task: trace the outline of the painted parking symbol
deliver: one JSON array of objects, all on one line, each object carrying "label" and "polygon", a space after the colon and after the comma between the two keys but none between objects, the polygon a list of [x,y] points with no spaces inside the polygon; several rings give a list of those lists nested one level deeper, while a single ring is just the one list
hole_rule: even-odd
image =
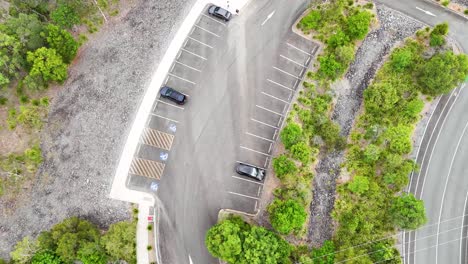
[{"label": "painted parking symbol", "polygon": [[157,191],[159,186],[157,182],[151,182],[150,189],[153,191]]},{"label": "painted parking symbol", "polygon": [[162,161],[166,161],[168,159],[168,155],[170,155],[166,152],[160,152],[160,156],[159,156]]},{"label": "painted parking symbol", "polygon": [[172,123],[170,123],[169,128],[169,130],[175,133],[177,129],[176,125]]}]

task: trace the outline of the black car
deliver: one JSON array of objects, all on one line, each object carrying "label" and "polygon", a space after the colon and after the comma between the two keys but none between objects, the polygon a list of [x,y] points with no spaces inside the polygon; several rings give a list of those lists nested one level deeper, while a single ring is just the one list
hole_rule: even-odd
[{"label": "black car", "polygon": [[230,20],[232,15],[230,12],[218,6],[213,5],[209,7],[208,12],[211,15],[221,19],[225,20],[226,22]]},{"label": "black car", "polygon": [[170,87],[166,86],[164,86],[160,91],[160,95],[165,98],[167,98],[173,101],[178,104],[183,105],[186,101],[186,96],[183,94]]},{"label": "black car", "polygon": [[265,174],[265,170],[254,166],[242,163],[239,163],[236,168],[236,172],[241,175],[244,175],[255,179],[259,181],[262,181],[264,178]]}]

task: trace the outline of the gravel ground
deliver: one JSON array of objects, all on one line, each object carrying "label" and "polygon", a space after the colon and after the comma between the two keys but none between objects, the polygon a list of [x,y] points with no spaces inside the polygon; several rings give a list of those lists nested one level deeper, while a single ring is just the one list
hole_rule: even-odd
[{"label": "gravel ground", "polygon": [[468,8],[468,0],[451,0],[451,2],[459,4],[465,7],[466,8]]},{"label": "gravel ground", "polygon": [[42,134],[42,146],[45,161],[40,168],[32,189],[16,205],[13,211],[11,205],[0,204],[0,257],[7,258],[14,244],[24,236],[34,236],[65,218],[76,215],[86,218],[104,228],[110,224],[130,217],[129,204],[109,199],[108,196],[116,167],[133,119],[150,79],[175,32],[195,1],[191,0],[167,1],[136,0],[135,7],[121,18],[107,25],[82,48],[69,73],[70,77],[57,97],[53,100],[47,125]]},{"label": "gravel ground", "polygon": [[[335,83],[333,88],[336,99],[336,104],[332,118],[341,126],[343,136],[348,136],[361,104],[363,91],[372,79],[378,69],[393,46],[405,38],[414,34],[414,32],[424,26],[416,21],[386,7],[376,4],[380,27],[370,32],[359,48],[357,52],[355,60],[351,65],[343,81]],[[336,180],[340,173],[340,166],[344,159],[344,152],[335,152],[323,157],[316,168],[317,172],[314,181],[314,197],[311,206],[311,216],[309,224],[309,240],[313,246],[320,246],[325,240],[330,239],[333,233],[333,221],[330,214],[333,209],[335,198]]]}]

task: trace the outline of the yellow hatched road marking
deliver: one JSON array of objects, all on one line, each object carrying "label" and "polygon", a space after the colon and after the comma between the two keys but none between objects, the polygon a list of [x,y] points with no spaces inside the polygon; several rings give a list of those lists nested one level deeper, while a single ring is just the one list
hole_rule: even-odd
[{"label": "yellow hatched road marking", "polygon": [[144,144],[167,150],[170,150],[174,139],[174,135],[173,135],[156,130],[149,128],[145,128],[142,139],[142,141]]},{"label": "yellow hatched road marking", "polygon": [[165,164],[154,161],[138,158],[134,158],[132,161],[130,168],[129,173],[141,176],[143,176],[151,178],[160,179],[162,174],[164,170]]}]

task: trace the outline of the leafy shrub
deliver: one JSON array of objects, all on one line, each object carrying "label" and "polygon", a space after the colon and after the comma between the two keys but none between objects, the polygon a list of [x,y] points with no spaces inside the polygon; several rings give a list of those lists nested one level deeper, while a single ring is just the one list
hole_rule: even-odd
[{"label": "leafy shrub", "polygon": [[399,154],[405,154],[410,153],[412,148],[411,135],[412,131],[412,127],[401,125],[396,125],[398,126],[393,126],[388,129],[385,133],[385,138],[387,142],[390,151]]},{"label": "leafy shrub", "polygon": [[209,229],[206,235],[205,243],[208,250],[212,256],[219,258],[228,262],[229,263],[237,263],[241,257],[242,249],[242,244],[245,238],[244,232],[249,230],[251,228],[243,222],[240,218],[230,218],[217,224]]},{"label": "leafy shrub", "polygon": [[319,11],[317,10],[313,10],[307,15],[301,19],[297,26],[304,31],[309,32],[307,31],[319,29],[318,28],[321,20],[321,15]]},{"label": "leafy shrub", "polygon": [[136,236],[136,223],[132,222],[119,222],[111,225],[107,233],[103,236],[101,240],[101,244],[106,251],[112,259],[117,259],[124,260],[130,264],[136,264],[136,244],[135,240]]},{"label": "leafy shrub", "polygon": [[340,74],[344,71],[343,65],[335,59],[335,56],[330,54],[325,56],[321,56],[319,59],[320,64],[319,73],[322,76],[331,80],[334,80],[338,78]]},{"label": "leafy shrub", "polygon": [[326,240],[320,248],[316,248],[312,249],[311,256],[312,259],[314,264],[333,264],[335,259],[335,246],[333,242],[329,240]]},{"label": "leafy shrub", "polygon": [[272,165],[275,173],[277,177],[281,179],[287,174],[292,174],[296,172],[297,168],[292,160],[291,160],[284,155],[280,155],[280,156],[273,158],[273,162]]},{"label": "leafy shrub", "polygon": [[405,70],[411,66],[414,61],[413,57],[413,53],[410,49],[406,48],[397,48],[391,55],[390,64],[395,71],[400,72],[404,71]]},{"label": "leafy shrub", "polygon": [[290,150],[293,158],[298,160],[302,162],[303,164],[307,164],[310,160],[312,152],[311,148],[304,142],[302,141],[298,143],[293,145]]},{"label": "leafy shrub", "polygon": [[335,48],[346,45],[350,41],[349,38],[342,30],[338,29],[328,40],[327,43],[331,48]]},{"label": "leafy shrub", "polygon": [[58,25],[64,28],[71,28],[72,26],[80,23],[80,19],[78,15],[72,7],[66,4],[61,4],[50,14],[51,19]]},{"label": "leafy shrub", "polygon": [[290,234],[294,230],[300,230],[305,222],[307,215],[305,211],[303,206],[296,201],[291,199],[284,201],[277,199],[268,207],[268,211],[270,214],[270,222],[275,230],[282,234]]},{"label": "leafy shrub", "polygon": [[32,259],[31,264],[62,264],[62,262],[58,256],[52,252],[47,250],[43,251],[41,251],[35,254]]},{"label": "leafy shrub", "polygon": [[359,11],[352,15],[348,18],[347,23],[346,32],[350,39],[353,40],[359,40],[364,38],[367,34],[369,29],[371,19],[371,15],[372,14],[367,11]]},{"label": "leafy shrub", "polygon": [[445,44],[445,37],[441,35],[433,34],[431,34],[430,37],[430,46],[434,46],[433,47],[437,46],[441,46]]},{"label": "leafy shrub", "polygon": [[61,83],[67,78],[67,66],[63,62],[62,57],[57,53],[55,49],[50,49],[43,47],[33,52],[28,52],[27,56],[27,60],[31,65],[31,69],[29,73],[30,77],[38,77],[42,78],[45,82],[51,81],[55,81]]},{"label": "leafy shrub", "polygon": [[52,24],[47,25],[47,42],[50,48],[54,49],[62,58],[64,63],[70,63],[76,55],[78,48],[78,44],[73,37],[68,31],[59,28],[59,27]]},{"label": "leafy shrub", "polygon": [[354,193],[360,195],[365,193],[369,188],[369,180],[367,177],[361,176],[354,176],[353,180],[348,184],[348,189]]},{"label": "leafy shrub", "polygon": [[390,210],[392,218],[395,224],[399,227],[403,229],[415,229],[421,226],[427,222],[424,205],[422,200],[419,200],[414,197],[413,194],[403,194],[402,196],[396,197],[391,205],[391,209]]},{"label": "leafy shrub", "polygon": [[303,139],[303,134],[301,126],[298,124],[293,122],[289,122],[283,129],[280,134],[280,138],[286,149],[290,149],[293,145],[299,142]]}]

